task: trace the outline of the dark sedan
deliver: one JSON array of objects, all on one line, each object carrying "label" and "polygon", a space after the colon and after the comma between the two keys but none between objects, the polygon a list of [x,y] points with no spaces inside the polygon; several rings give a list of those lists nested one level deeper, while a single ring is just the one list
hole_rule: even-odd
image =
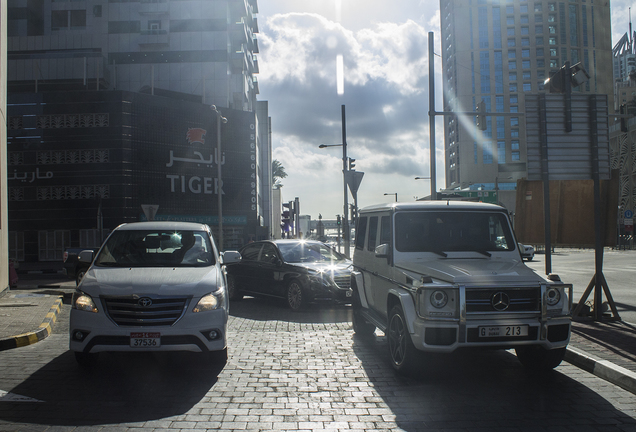
[{"label": "dark sedan", "polygon": [[227,266],[228,276],[228,292],[231,300],[240,300],[245,295],[276,297],[284,299],[292,310],[300,310],[308,304],[320,302],[350,303],[351,298],[350,277],[352,268],[350,260],[321,242],[300,240],[275,240],[254,242],[243,247],[240,251],[242,260],[238,263]]}]

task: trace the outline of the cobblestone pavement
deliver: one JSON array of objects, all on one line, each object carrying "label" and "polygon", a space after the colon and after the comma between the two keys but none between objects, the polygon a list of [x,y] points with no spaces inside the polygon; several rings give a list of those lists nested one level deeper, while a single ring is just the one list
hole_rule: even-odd
[{"label": "cobblestone pavement", "polygon": [[348,307],[314,308],[301,314],[288,311],[281,303],[249,299],[232,304],[228,335],[229,357],[226,365],[209,365],[197,354],[101,354],[96,370],[80,369],[68,349],[68,304],[63,306],[51,336],[35,344],[0,352],[0,431],[162,431],[210,430],[221,431],[412,431],[499,431],[636,431],[636,396],[567,362],[545,376],[529,375],[510,351],[468,351],[449,356],[430,357],[422,373],[408,378],[395,374],[387,361],[385,338],[379,333],[372,342],[362,342],[352,334]]}]

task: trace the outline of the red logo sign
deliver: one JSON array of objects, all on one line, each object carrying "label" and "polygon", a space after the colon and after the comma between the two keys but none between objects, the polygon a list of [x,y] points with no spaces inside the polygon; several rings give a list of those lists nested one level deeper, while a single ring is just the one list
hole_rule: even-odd
[{"label": "red logo sign", "polygon": [[199,128],[188,128],[188,131],[186,135],[186,138],[189,144],[193,144],[196,143],[200,144],[204,144],[205,142],[204,138],[207,132],[205,129]]}]

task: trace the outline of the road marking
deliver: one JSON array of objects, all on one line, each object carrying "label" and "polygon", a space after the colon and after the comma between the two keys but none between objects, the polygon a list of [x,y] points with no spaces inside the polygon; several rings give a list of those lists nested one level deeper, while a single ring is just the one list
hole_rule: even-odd
[{"label": "road marking", "polygon": [[28,397],[19,395],[1,390],[0,391],[0,401],[5,402],[43,402],[43,401]]}]

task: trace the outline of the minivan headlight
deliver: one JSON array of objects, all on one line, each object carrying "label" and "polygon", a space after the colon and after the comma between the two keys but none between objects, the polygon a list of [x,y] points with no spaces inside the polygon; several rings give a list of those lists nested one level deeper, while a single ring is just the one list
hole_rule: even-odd
[{"label": "minivan headlight", "polygon": [[88,295],[82,292],[78,292],[73,295],[72,307],[75,309],[90,312],[96,313],[99,311],[94,302],[92,298]]},{"label": "minivan headlight", "polygon": [[203,312],[218,309],[222,303],[222,291],[217,294],[214,293],[206,295],[201,298],[196,305],[193,310],[194,313]]}]

